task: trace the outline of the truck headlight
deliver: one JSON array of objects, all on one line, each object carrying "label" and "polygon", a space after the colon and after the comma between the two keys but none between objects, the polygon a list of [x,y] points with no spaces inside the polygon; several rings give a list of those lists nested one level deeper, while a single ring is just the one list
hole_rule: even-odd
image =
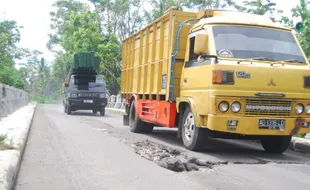
[{"label": "truck headlight", "polygon": [[229,106],[228,102],[224,101],[221,101],[218,106],[218,109],[222,112],[227,112],[229,108]]},{"label": "truck headlight", "polygon": [[310,115],[308,114],[310,114],[310,104],[308,104],[307,106],[306,104],[305,110],[306,114]]},{"label": "truck headlight", "polygon": [[106,94],[104,93],[100,93],[99,96],[99,98],[106,98]]},{"label": "truck headlight", "polygon": [[233,102],[231,106],[231,108],[232,112],[236,113],[240,111],[241,109],[241,104],[240,103],[236,101],[237,102]]},{"label": "truck headlight", "polygon": [[77,98],[77,94],[75,93],[71,93],[70,96],[72,98]]},{"label": "truck headlight", "polygon": [[302,114],[304,111],[304,106],[301,104],[297,104],[295,107],[295,112],[298,114]]}]

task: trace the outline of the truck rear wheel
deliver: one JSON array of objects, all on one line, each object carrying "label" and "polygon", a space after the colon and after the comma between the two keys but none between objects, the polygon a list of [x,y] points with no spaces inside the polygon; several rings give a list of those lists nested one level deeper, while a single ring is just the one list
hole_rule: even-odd
[{"label": "truck rear wheel", "polygon": [[144,121],[143,132],[146,133],[152,133],[153,131],[154,125],[150,123],[145,123]]},{"label": "truck rear wheel", "polygon": [[131,104],[129,115],[129,121],[130,131],[134,133],[151,133],[153,130],[154,125],[153,125],[149,123],[144,122],[140,119],[136,117],[136,104],[134,100]]},{"label": "truck rear wheel", "polygon": [[125,126],[129,126],[129,116],[127,115],[123,115],[123,125]]},{"label": "truck rear wheel", "polygon": [[186,148],[190,150],[195,151],[203,149],[203,148],[208,137],[207,136],[206,130],[202,129],[204,128],[199,128],[196,126],[194,116],[190,108],[191,107],[187,107],[183,115],[182,122],[182,137],[183,143],[185,147]]},{"label": "truck rear wheel", "polygon": [[274,136],[276,137],[271,137],[268,139],[261,140],[262,147],[263,147],[266,152],[271,153],[275,153],[280,154],[286,151],[288,148],[290,144],[292,136]]}]

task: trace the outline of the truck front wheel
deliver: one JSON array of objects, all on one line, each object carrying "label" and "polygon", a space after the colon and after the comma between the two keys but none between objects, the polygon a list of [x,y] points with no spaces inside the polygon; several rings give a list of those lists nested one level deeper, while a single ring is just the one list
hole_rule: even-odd
[{"label": "truck front wheel", "polygon": [[206,130],[202,128],[198,128],[195,123],[194,115],[189,107],[188,106],[185,110],[185,111],[182,118],[182,137],[183,143],[185,147],[186,148],[190,150],[195,151],[202,149],[203,149],[204,146],[208,137],[207,136]]},{"label": "truck front wheel", "polygon": [[275,153],[280,154],[286,151],[288,148],[290,144],[292,136],[275,136],[267,139],[261,140],[262,147],[263,147],[266,152],[271,153]]}]

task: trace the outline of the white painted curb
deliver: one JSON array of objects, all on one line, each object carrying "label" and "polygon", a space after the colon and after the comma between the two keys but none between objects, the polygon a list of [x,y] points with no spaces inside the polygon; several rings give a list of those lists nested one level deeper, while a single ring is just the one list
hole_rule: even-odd
[{"label": "white painted curb", "polygon": [[305,153],[310,153],[310,140],[308,139],[303,138],[293,137],[291,141],[290,149],[296,151],[297,151]]},{"label": "white painted curb", "polygon": [[36,105],[35,103],[31,103],[17,110],[16,111],[0,121],[0,134],[6,134],[8,138],[8,142],[10,139],[16,149],[0,151],[0,190],[7,190],[12,189],[15,181],[18,174],[19,168],[29,134],[30,128],[35,111]]},{"label": "white painted curb", "polygon": [[121,114],[122,115],[126,115],[126,111],[123,109],[108,108],[107,108],[106,107],[106,111],[113,113]]}]

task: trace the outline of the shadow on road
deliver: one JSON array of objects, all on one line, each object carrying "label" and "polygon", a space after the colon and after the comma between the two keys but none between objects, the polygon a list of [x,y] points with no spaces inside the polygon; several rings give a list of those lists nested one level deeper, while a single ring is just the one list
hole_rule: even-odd
[{"label": "shadow on road", "polygon": [[[305,161],[310,161],[310,158],[303,154],[295,152],[289,150],[283,154],[270,154],[265,152],[259,143],[247,140],[234,140],[218,139],[214,139],[210,138],[207,143],[205,149],[198,154],[201,154],[216,157],[216,158],[229,160],[230,158],[236,162],[240,159],[240,161],[250,159],[258,160],[262,159],[273,162],[278,162],[293,163]],[[177,140],[176,129],[168,129],[154,128],[153,134],[147,134],[146,136],[162,141],[175,146],[180,149],[184,149],[182,140]]]},{"label": "shadow on road", "polygon": [[84,116],[99,117],[110,117],[112,116],[106,113],[104,116],[101,116],[99,112],[97,114],[93,114],[91,110],[91,112],[83,111],[75,111],[71,113],[71,116]]},{"label": "shadow on road", "polygon": [[[208,141],[206,146],[203,151],[209,154],[212,153],[216,154],[217,153],[230,153],[232,152],[237,153],[239,152],[243,154],[246,152],[249,153],[260,153],[264,152],[263,149],[253,146],[255,147],[249,147],[245,145],[250,143],[252,144],[254,143],[249,141],[243,140],[234,140],[214,139],[210,138]],[[156,139],[161,140],[174,145],[181,147],[183,147],[183,143],[181,139],[177,139],[177,134],[176,130],[164,130],[159,128],[155,128],[157,129],[154,129],[153,133],[148,135],[149,136]],[[260,148],[260,144],[258,144],[259,146]]]}]

